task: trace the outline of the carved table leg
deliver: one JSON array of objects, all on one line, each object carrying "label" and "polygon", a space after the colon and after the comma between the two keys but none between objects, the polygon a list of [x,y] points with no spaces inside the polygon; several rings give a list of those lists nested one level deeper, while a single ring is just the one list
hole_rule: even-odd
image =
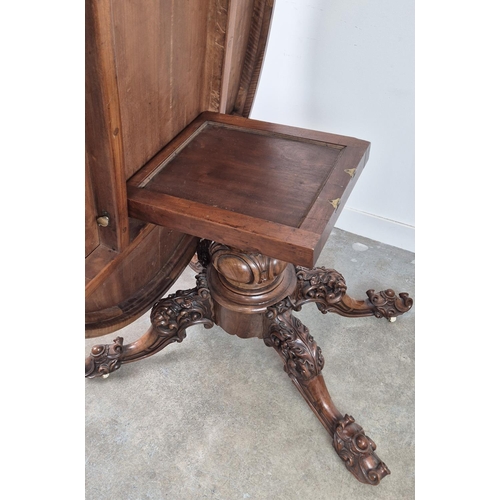
[{"label": "carved table leg", "polygon": [[347,469],[360,481],[367,484],[376,485],[391,472],[375,453],[376,445],[364,432],[351,416],[347,415],[343,416],[335,406],[327,389],[321,373],[324,363],[324,359],[320,349],[306,327],[291,313],[295,305],[287,298],[268,308],[266,316],[268,323],[263,339],[266,345],[274,347],[284,362],[284,369],[306,401],[332,437],[334,449],[344,462]]},{"label": "carved table leg", "polygon": [[322,313],[333,312],[348,317],[355,317],[374,316],[378,318],[384,317],[390,321],[395,321],[396,317],[410,310],[413,304],[413,299],[409,297],[408,293],[400,293],[398,297],[391,288],[377,293],[373,290],[367,290],[368,300],[355,300],[346,294],[346,286],[343,276],[335,270],[327,269],[323,267],[310,269],[296,266],[298,284],[294,298],[294,309],[299,310],[304,303],[315,302],[318,308]]},{"label": "carved table leg", "polygon": [[207,329],[213,326],[213,305],[205,274],[202,273],[196,276],[197,282],[196,288],[185,291],[179,291],[156,303],[151,312],[151,318],[152,326],[143,336],[133,343],[123,346],[123,337],[117,337],[112,344],[94,346],[86,360],[85,367],[86,377],[91,378],[108,375],[119,368],[122,364],[146,358],[158,352],[173,342],[181,342],[185,337],[187,328],[196,324],[204,324]]}]

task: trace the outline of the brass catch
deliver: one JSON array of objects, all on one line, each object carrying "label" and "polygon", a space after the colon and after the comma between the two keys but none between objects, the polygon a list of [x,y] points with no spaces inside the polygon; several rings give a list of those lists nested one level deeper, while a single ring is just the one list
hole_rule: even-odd
[{"label": "brass catch", "polygon": [[97,223],[99,226],[106,227],[109,225],[110,220],[108,216],[106,215],[104,215],[97,218]]},{"label": "brass catch", "polygon": [[334,200],[330,200],[330,202],[329,203],[335,208],[333,209],[337,209],[337,208],[340,202],[340,198],[338,198]]}]

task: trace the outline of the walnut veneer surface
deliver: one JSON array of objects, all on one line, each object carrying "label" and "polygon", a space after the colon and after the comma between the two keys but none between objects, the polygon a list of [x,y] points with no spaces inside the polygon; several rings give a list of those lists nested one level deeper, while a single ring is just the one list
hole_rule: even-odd
[{"label": "walnut veneer surface", "polygon": [[255,251],[299,265],[313,266],[347,198],[368,158],[369,143],[358,139],[263,122],[234,116],[207,112],[202,114],[137,173],[128,183],[129,212],[131,216],[204,238],[222,242],[247,251]]}]

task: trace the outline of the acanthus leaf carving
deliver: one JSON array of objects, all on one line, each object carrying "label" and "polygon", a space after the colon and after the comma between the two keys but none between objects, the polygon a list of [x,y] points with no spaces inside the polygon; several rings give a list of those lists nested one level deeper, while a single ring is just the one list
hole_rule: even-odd
[{"label": "acanthus leaf carving", "polygon": [[284,369],[291,378],[295,378],[302,382],[311,380],[319,375],[324,365],[324,359],[321,350],[307,328],[299,319],[292,315],[292,302],[287,298],[268,308],[266,316],[270,321],[268,330],[264,337],[265,344],[276,349],[284,361]]},{"label": "acanthus leaf carving", "polygon": [[245,252],[216,242],[212,242],[209,247],[211,263],[223,277],[233,283],[248,286],[260,285],[266,282],[271,282],[279,277],[286,267],[287,263],[283,261],[258,253]]},{"label": "acanthus leaf carving", "polygon": [[213,304],[207,282],[206,276],[203,272],[196,276],[197,284],[196,288],[188,290],[182,290],[168,296],[155,304],[151,312],[151,322],[153,327],[160,337],[168,337],[169,343],[175,341],[180,342],[185,338],[186,334],[185,330],[190,326],[202,323],[207,328],[213,327]]},{"label": "acanthus leaf carving", "polygon": [[355,300],[346,293],[347,288],[343,276],[335,270],[322,267],[310,269],[296,266],[297,280],[297,288],[293,300],[295,310],[300,310],[303,305],[309,302],[315,302],[319,310],[323,313],[333,312],[348,317],[356,317],[373,316],[390,320],[405,313],[413,307],[413,300],[408,293],[401,293],[397,294],[391,289],[384,290],[377,293],[372,289],[367,291],[368,300]]},{"label": "acanthus leaf carving", "polygon": [[300,266],[296,267],[297,277],[297,286],[294,304],[294,310],[300,310],[301,306],[309,302],[315,302],[319,310],[323,313],[329,312],[334,305],[340,301],[346,292],[347,288],[343,276],[335,270],[322,267],[309,269]]}]

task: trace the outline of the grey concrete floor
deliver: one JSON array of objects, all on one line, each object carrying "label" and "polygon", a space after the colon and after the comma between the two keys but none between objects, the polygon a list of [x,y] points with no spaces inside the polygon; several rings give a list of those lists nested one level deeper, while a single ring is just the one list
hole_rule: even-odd
[{"label": "grey concrete floor", "polygon": [[[296,314],[308,328],[322,350],[325,360],[323,375],[333,400],[341,412],[351,414],[377,445],[377,453],[392,472],[376,487],[361,484],[348,472],[332,447],[330,437],[290,381],[276,352],[258,339],[239,339],[218,328],[190,327],[182,344],[175,343],[148,359],[125,365],[106,379],[86,380],[86,500],[117,499],[121,500],[256,499],[260,500],[297,499],[366,499],[403,500],[415,498],[414,371],[414,308],[394,323],[374,318],[349,319],[333,314],[322,315],[312,303]],[[367,289],[405,291],[414,297],[414,254],[334,228],[316,265],[337,269],[344,276],[350,296],[364,300]],[[127,344],[139,338],[149,327],[149,312],[131,325],[113,334],[85,341],[85,356],[93,344],[110,342],[119,334]],[[194,287],[194,273],[189,267],[170,291]]]}]

